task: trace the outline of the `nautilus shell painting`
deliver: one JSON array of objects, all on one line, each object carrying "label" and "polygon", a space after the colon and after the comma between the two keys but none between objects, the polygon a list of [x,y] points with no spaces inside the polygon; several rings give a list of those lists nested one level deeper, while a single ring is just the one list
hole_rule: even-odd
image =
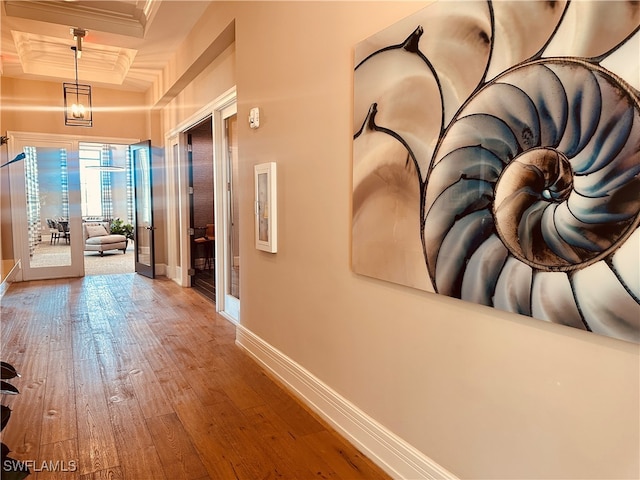
[{"label": "nautilus shell painting", "polygon": [[438,1],[358,44],[355,48],[353,150],[352,266],[356,273],[640,344],[640,1],[478,1]]}]

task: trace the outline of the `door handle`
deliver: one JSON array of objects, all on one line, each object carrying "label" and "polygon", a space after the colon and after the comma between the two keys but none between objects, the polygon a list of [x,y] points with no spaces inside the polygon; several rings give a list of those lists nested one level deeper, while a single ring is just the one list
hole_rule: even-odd
[{"label": "door handle", "polygon": [[154,230],[157,228],[153,226],[147,226],[143,228],[146,228],[144,229],[150,230]]}]

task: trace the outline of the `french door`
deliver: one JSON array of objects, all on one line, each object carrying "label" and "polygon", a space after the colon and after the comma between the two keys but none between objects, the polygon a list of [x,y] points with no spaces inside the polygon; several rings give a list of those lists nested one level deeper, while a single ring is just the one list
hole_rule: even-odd
[{"label": "french door", "polygon": [[[105,204],[111,205],[115,199],[103,192],[90,198],[86,197],[88,185],[81,182],[82,163],[79,154],[82,145],[94,143],[121,147],[135,143],[135,139],[96,137],[83,137],[82,143],[75,136],[21,132],[8,132],[8,157],[12,159],[19,155],[25,159],[8,164],[10,186],[13,247],[13,259],[21,261],[21,268],[15,278],[19,281],[84,276],[84,240],[82,232],[82,222],[83,208],[95,207],[95,200],[102,204],[102,216],[128,218],[127,207],[120,205],[120,212],[112,211],[110,206],[105,214]],[[140,217],[144,219],[151,213],[151,158],[150,147],[145,143],[145,154],[135,153],[139,166],[143,163],[142,159],[148,162],[138,177],[138,191],[148,193],[148,200],[139,207]],[[151,255],[153,251],[152,241],[141,236],[140,242]],[[99,169],[105,168],[109,172],[109,165],[100,165]],[[88,167],[84,165],[85,182]],[[103,189],[102,184],[90,188]],[[153,266],[153,256],[147,262]],[[91,213],[83,213],[89,216],[98,215]],[[119,196],[121,204],[124,197]]]},{"label": "french door", "polygon": [[9,149],[10,159],[23,152],[24,160],[12,163],[9,167],[12,208],[12,222],[14,258],[21,260],[21,270],[17,280],[33,280],[84,276],[83,251],[83,238],[81,230],[81,208],[78,151],[78,142],[39,135],[22,134],[18,136],[10,136]]},{"label": "french door", "polygon": [[134,176],[134,205],[135,219],[134,232],[135,254],[135,271],[140,274],[155,279],[154,232],[153,214],[151,142],[147,140],[131,146]]},{"label": "french door", "polygon": [[221,269],[217,269],[217,284],[222,286],[217,295],[217,308],[233,321],[240,322],[240,270],[241,262],[239,241],[240,237],[238,174],[237,116],[237,107],[234,96],[232,101],[215,111],[215,141],[216,167],[218,171],[216,205],[218,212],[217,218],[221,219],[219,231],[222,241],[216,243],[216,257],[222,259]]}]

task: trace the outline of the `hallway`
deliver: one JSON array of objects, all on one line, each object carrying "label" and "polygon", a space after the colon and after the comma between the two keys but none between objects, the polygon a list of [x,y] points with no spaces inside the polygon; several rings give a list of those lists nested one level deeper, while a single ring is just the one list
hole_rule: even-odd
[{"label": "hallway", "polygon": [[[2,398],[14,410],[1,440],[11,449],[13,458],[31,461],[32,479],[157,479],[265,479],[269,478],[380,479],[388,477],[271,379],[251,358],[235,345],[235,327],[212,310],[211,303],[192,290],[163,279],[153,280],[133,274],[11,284],[1,301],[2,337],[2,360],[12,363],[23,376],[12,381],[21,394]],[[43,462],[58,462],[58,469],[76,470],[51,472],[41,468]]]}]

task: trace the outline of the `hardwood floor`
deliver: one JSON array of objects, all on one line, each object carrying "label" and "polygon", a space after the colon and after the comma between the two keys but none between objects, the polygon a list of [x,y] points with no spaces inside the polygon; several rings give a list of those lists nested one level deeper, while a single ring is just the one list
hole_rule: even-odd
[{"label": "hardwood floor", "polygon": [[152,280],[133,274],[13,283],[1,301],[1,359],[12,363],[22,376],[11,381],[21,392],[16,396],[3,395],[2,402],[14,410],[1,439],[12,449],[14,458],[30,461],[33,479],[96,480],[219,479],[381,479],[389,477],[292,397],[235,344],[235,327],[213,311],[213,305],[193,290],[181,288],[169,280]]}]

